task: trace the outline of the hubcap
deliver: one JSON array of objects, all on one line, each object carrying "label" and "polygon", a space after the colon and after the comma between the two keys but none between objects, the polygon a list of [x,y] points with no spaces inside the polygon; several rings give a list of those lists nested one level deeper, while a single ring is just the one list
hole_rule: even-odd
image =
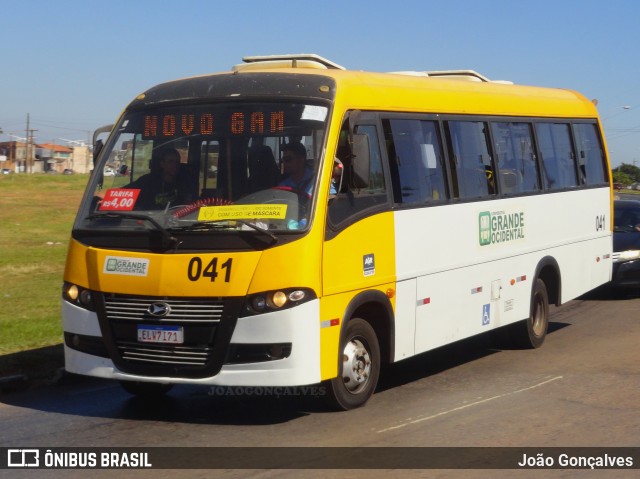
[{"label": "hubcap", "polygon": [[345,386],[348,391],[354,394],[358,393],[366,387],[371,373],[371,360],[370,355],[365,346],[359,339],[354,338],[346,344],[343,354],[342,378]]}]

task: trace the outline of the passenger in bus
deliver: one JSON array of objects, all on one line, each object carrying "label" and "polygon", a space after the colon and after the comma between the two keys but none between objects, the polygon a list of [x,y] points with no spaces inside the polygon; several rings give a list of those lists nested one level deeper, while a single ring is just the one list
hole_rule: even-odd
[{"label": "passenger in bus", "polygon": [[180,154],[175,148],[164,148],[153,156],[150,162],[150,173],[144,175],[124,188],[135,188],[141,190],[134,208],[138,210],[152,210],[163,209],[170,205],[175,206],[189,203],[193,200],[186,190],[184,183],[180,177],[180,169],[181,165]]},{"label": "passenger in bus", "polygon": [[291,142],[286,144],[282,148],[283,155],[282,157],[284,173],[286,177],[280,182],[279,186],[289,188],[295,191],[306,193],[310,198],[313,191],[313,171],[306,166],[306,148],[299,142]]}]

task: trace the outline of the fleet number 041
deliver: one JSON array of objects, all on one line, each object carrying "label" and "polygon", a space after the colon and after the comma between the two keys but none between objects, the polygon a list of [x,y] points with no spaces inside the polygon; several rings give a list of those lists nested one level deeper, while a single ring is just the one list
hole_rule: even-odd
[{"label": "fleet number 041", "polygon": [[224,282],[230,282],[232,265],[232,258],[229,258],[220,264],[217,257],[212,258],[206,265],[200,257],[193,257],[189,262],[187,274],[190,281],[196,281],[208,278],[211,282],[215,282],[219,275],[224,275]]}]

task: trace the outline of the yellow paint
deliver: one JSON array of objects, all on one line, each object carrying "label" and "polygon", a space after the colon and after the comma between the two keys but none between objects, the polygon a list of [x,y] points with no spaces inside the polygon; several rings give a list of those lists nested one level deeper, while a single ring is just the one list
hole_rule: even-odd
[{"label": "yellow paint", "polygon": [[[344,315],[350,303],[357,294],[369,290],[378,290],[388,297],[387,290],[395,290],[395,244],[393,212],[386,212],[365,218],[350,226],[332,239],[324,243],[323,266],[323,295],[320,312],[321,323],[336,318],[340,318],[340,327],[321,328],[321,378],[328,379],[336,376],[339,353],[340,331],[346,319]],[[364,257],[373,255],[375,272],[365,277]]]},{"label": "yellow paint", "polygon": [[[395,288],[395,283],[393,283],[370,288],[365,288],[322,297],[320,303],[320,309],[321,323],[326,323],[334,319],[339,319],[339,324],[336,326],[325,326],[320,328],[321,358],[321,375],[322,381],[336,377],[338,373],[338,363],[341,357],[339,349],[340,343],[340,336],[341,330],[348,318],[343,317],[347,308],[357,295],[366,291],[376,290],[386,294],[389,289]],[[390,298],[392,307],[395,311],[395,300]]]},{"label": "yellow paint", "polygon": [[322,380],[330,379],[337,376],[338,370],[340,334],[344,319],[345,307],[354,296],[353,292],[337,295],[325,296],[320,300],[320,317],[327,321],[334,319],[339,319],[339,326],[320,327],[320,336],[321,354],[320,363]]},{"label": "yellow paint", "polygon": [[[379,285],[394,282],[395,278],[395,245],[393,212],[386,212],[365,218],[352,225],[324,244],[323,271],[324,294],[329,295],[347,291],[375,288]],[[364,256],[374,254],[375,273],[365,277],[364,264]]]},{"label": "yellow paint", "polygon": [[263,251],[259,261],[256,265],[249,289],[249,293],[273,290],[282,288],[299,287],[305,287],[313,289],[319,297],[322,293],[321,288],[320,269],[322,253],[320,236],[323,230],[315,227],[310,233],[296,241]]},{"label": "yellow paint", "polygon": [[[137,252],[129,252],[90,248],[72,240],[70,245],[65,272],[65,280],[93,290],[112,293],[158,296],[242,296],[246,295],[262,252],[204,253],[174,254],[157,254]],[[107,262],[109,258],[126,258],[132,261],[148,261],[147,274],[140,276],[105,272]],[[202,274],[206,271],[218,273],[215,278]],[[226,272],[230,267],[229,281],[226,281]],[[228,260],[227,268],[223,267]]]}]

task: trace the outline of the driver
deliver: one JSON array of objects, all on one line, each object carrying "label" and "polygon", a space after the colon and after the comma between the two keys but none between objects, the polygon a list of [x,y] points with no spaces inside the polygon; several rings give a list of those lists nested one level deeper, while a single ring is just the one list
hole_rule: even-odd
[{"label": "driver", "polygon": [[126,186],[125,188],[139,188],[141,192],[136,202],[135,209],[142,210],[164,209],[168,204],[175,205],[179,205],[188,202],[188,198],[180,181],[179,175],[181,162],[180,153],[174,148],[165,148],[160,151],[158,155],[153,157],[150,163],[150,173],[142,176],[135,181]]}]

